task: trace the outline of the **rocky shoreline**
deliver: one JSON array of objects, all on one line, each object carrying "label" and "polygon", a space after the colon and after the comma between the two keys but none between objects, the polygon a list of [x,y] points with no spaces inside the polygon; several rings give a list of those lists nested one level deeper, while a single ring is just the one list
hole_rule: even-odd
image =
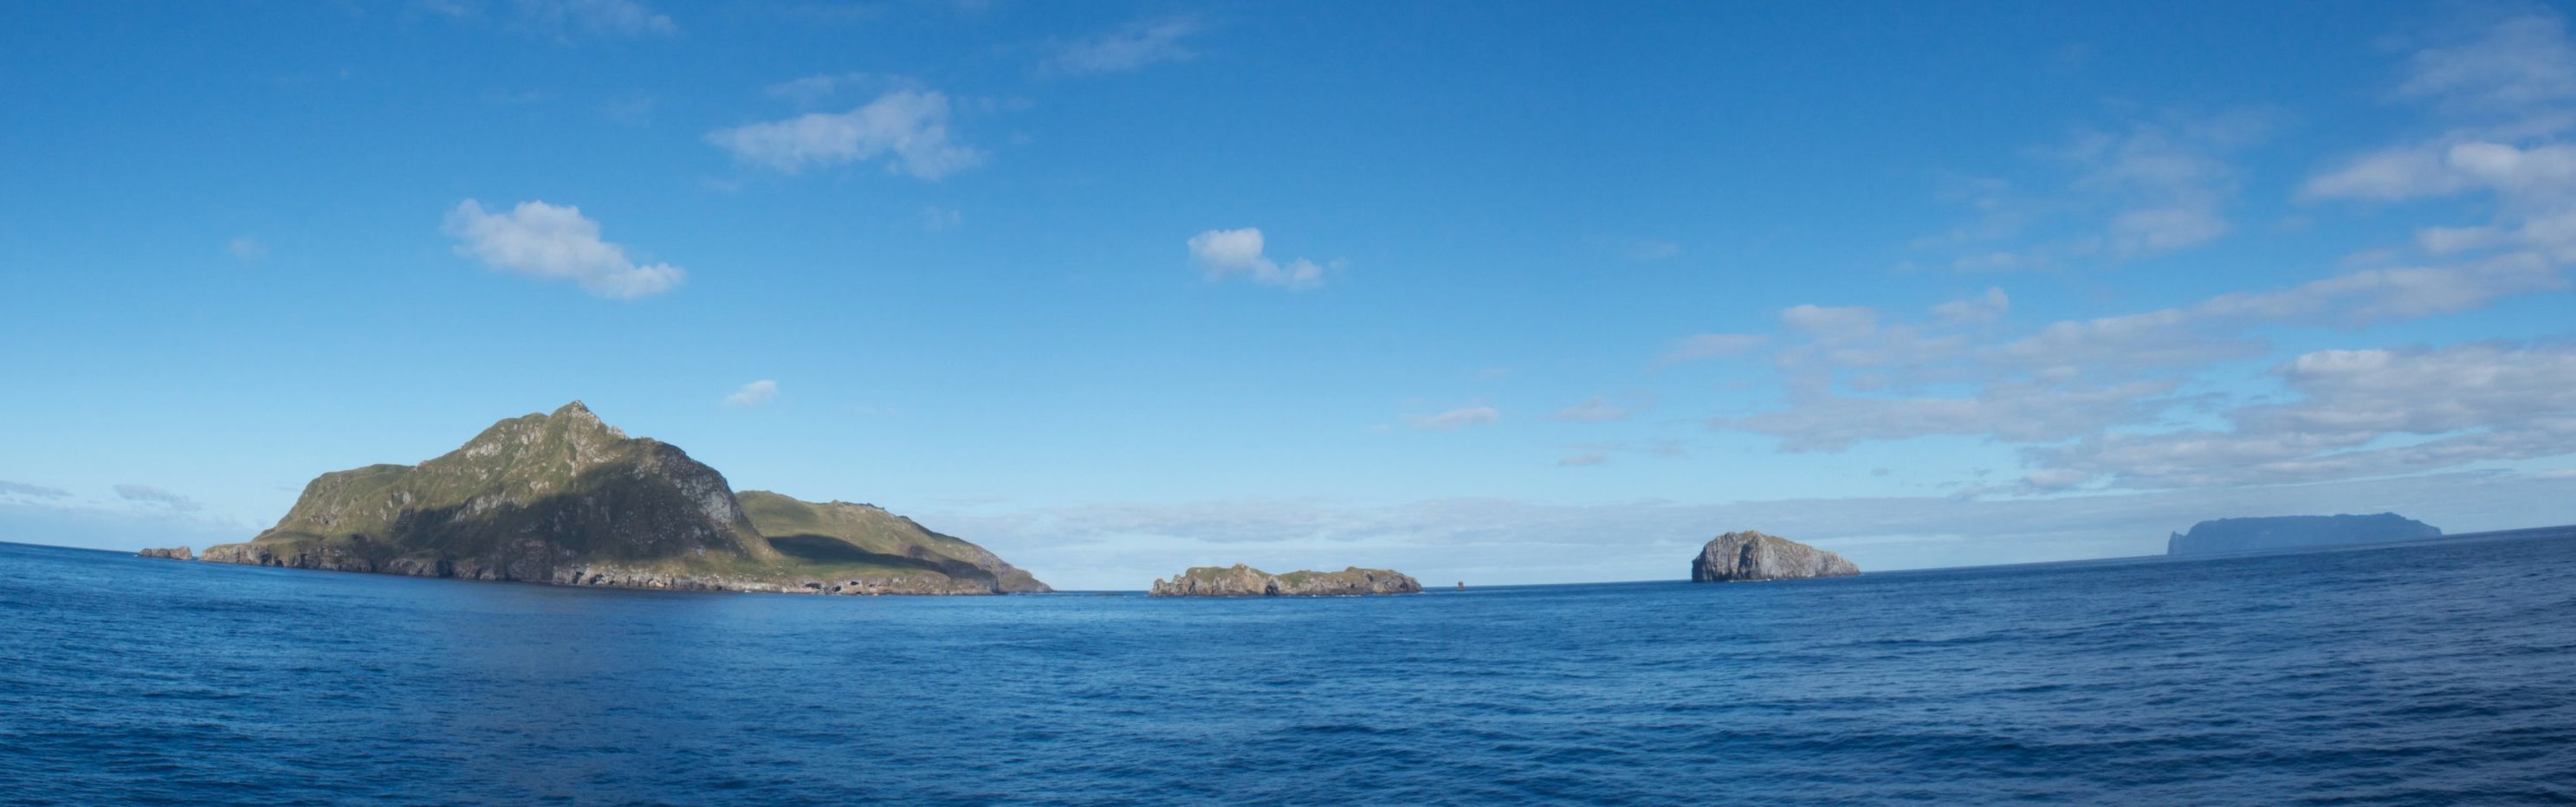
[{"label": "rocky shoreline", "polygon": [[593,563],[537,568],[521,564],[493,565],[476,559],[454,560],[410,557],[396,558],[381,564],[351,553],[323,549],[282,555],[256,543],[211,546],[200,561],[313,570],[488,581],[683,591],[850,595],[987,595],[1001,593],[992,587],[929,577],[893,576],[834,579],[810,577],[784,581],[717,574],[663,572]]}]

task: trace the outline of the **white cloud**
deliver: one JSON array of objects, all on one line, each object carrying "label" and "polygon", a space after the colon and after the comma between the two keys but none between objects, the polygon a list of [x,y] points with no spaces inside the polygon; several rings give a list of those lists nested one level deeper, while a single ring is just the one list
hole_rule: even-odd
[{"label": "white cloud", "polygon": [[489,213],[477,200],[468,199],[449,212],[442,230],[457,241],[454,252],[500,269],[539,278],[573,280],[591,294],[612,299],[633,299],[665,292],[679,285],[686,276],[683,269],[667,264],[640,265],[629,259],[621,245],[602,241],[599,223],[582,215],[578,207],[551,205],[541,201],[524,201],[506,213]]},{"label": "white cloud", "polygon": [[1454,409],[1428,416],[1405,416],[1405,422],[1415,429],[1435,431],[1449,431],[1497,422],[1501,416],[1498,410],[1490,406],[1472,406]]},{"label": "white cloud", "polygon": [[2009,311],[2010,305],[2009,296],[2000,287],[1990,287],[1979,297],[1946,302],[1937,305],[1931,310],[1937,318],[1946,323],[1982,323],[1996,321]]},{"label": "white cloud", "polygon": [[1085,75],[1131,72],[1158,63],[1183,62],[1196,58],[1197,54],[1183,44],[1182,40],[1202,30],[1204,26],[1193,17],[1176,17],[1134,23],[1094,38],[1060,45],[1039,69],[1044,74]]},{"label": "white cloud", "polygon": [[1265,255],[1265,239],[1259,228],[1244,228],[1231,230],[1208,230],[1189,238],[1187,245],[1191,259],[1200,267],[1209,281],[1215,282],[1239,275],[1258,283],[1300,290],[1315,288],[1323,284],[1325,267],[1300,257],[1283,266]]},{"label": "white cloud", "polygon": [[1782,323],[1792,329],[1824,340],[1837,341],[1858,338],[1873,332],[1877,328],[1878,315],[1874,309],[1867,307],[1824,307],[1811,304],[1802,304],[1783,310],[1780,316]]},{"label": "white cloud", "polygon": [[1633,415],[1633,409],[1613,402],[1603,395],[1594,395],[1582,401],[1559,410],[1552,417],[1559,420],[1582,422],[1602,422],[1623,420]]},{"label": "white cloud", "polygon": [[198,503],[184,496],[156,487],[137,484],[123,483],[112,486],[119,499],[138,501],[162,505],[178,511],[192,511],[201,508]]},{"label": "white cloud", "polygon": [[728,407],[743,408],[760,406],[768,402],[778,394],[778,385],[774,380],[762,379],[747,383],[723,399],[723,404]]},{"label": "white cloud", "polygon": [[788,119],[717,130],[705,135],[708,142],[731,153],[736,159],[793,175],[811,167],[843,165],[886,157],[886,170],[932,180],[981,164],[983,153],[952,141],[947,128],[952,105],[941,92],[905,89],[885,93],[871,102],[843,113],[814,113]]},{"label": "white cloud", "polygon": [[269,253],[267,246],[255,237],[244,235],[231,239],[226,246],[228,253],[238,260],[248,262],[261,260],[267,257]]},{"label": "white cloud", "polygon": [[2478,193],[2492,194],[2494,201],[2488,222],[2464,226],[2427,226],[2416,231],[2417,246],[2428,255],[2439,256],[2492,250],[2527,251],[2559,263],[2576,262],[2576,143],[2564,139],[2576,122],[2576,44],[2567,39],[2564,19],[2552,11],[2533,8],[2484,23],[2414,52],[2396,96],[2428,106],[2443,126],[2439,137],[2375,149],[2309,178],[2300,195],[2307,201],[2390,202]]},{"label": "white cloud", "polygon": [[2155,433],[2099,435],[2065,445],[2026,449],[2025,460],[2042,470],[2029,481],[2038,487],[2064,487],[2083,482],[2128,488],[2171,488],[2294,483],[2436,471],[2489,462],[2576,454],[2576,345],[2479,343],[2437,349],[2316,351],[2299,356],[2274,371],[2297,401],[2246,405],[2225,412],[2228,430],[2190,429]]},{"label": "white cloud", "polygon": [[[2024,482],[2023,491],[2152,478],[2157,472],[2118,470],[2123,458],[2139,459],[2158,444],[2136,437],[2134,430],[2156,428],[2181,406],[2224,407],[2224,396],[2182,394],[2187,380],[2219,362],[2260,358],[2273,348],[2260,334],[2281,326],[2352,328],[2467,312],[2508,296],[2561,291],[2571,286],[2561,270],[2533,253],[2506,253],[2440,266],[2403,266],[2358,270],[2285,289],[2223,294],[2188,305],[2138,313],[2054,322],[2019,333],[2000,325],[2009,297],[1998,289],[1979,302],[1935,306],[1933,323],[1883,323],[1872,309],[1799,306],[1782,312],[1784,331],[1803,339],[1777,351],[1774,362],[1788,378],[1791,395],[1781,408],[1708,418],[1709,427],[1773,435],[1785,451],[1836,451],[1861,443],[1941,435],[1970,437],[2029,447],[2072,440],[2095,440],[2112,450],[2096,468],[2032,448],[2024,457],[2040,473]],[[2347,446],[2301,442],[2262,449],[2233,434],[2177,436],[2168,441],[2195,451],[2244,450],[2298,458]],[[2359,471],[2358,458],[2315,464],[2316,480]],[[2417,466],[2448,467],[2428,460],[2433,451],[2468,453],[2477,446],[2456,442],[2410,454]],[[2533,445],[2553,445],[2543,433],[2532,433]],[[2131,430],[2130,437],[2102,438],[2113,429]],[[2317,386],[2303,378],[2292,389]],[[2462,353],[2441,361],[2467,361]]]}]

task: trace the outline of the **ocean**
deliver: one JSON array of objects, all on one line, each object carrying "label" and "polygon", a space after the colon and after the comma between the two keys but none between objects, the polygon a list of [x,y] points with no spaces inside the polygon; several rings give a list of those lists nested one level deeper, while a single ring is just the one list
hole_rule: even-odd
[{"label": "ocean", "polygon": [[1885,803],[2432,804],[2576,802],[2576,539],[2443,543],[2269,556],[2111,561],[1869,574],[1857,578],[1740,584],[1642,583],[1482,588],[1373,599],[1158,600],[1136,594],[845,598],[561,588],[174,562],[83,550],[0,543],[0,800],[11,804],[634,803],[882,802],[935,804],[1340,803],[1791,804]]}]

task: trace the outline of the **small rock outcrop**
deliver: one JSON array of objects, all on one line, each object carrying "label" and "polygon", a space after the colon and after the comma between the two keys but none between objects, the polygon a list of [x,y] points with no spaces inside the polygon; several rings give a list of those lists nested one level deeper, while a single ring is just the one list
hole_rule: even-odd
[{"label": "small rock outcrop", "polygon": [[2188,533],[2172,533],[2169,538],[2167,555],[2217,554],[2276,551],[2315,547],[2429,539],[2443,536],[2441,529],[2390,512],[2368,515],[2299,516],[2220,519],[2196,523]]},{"label": "small rock outcrop", "polygon": [[1418,593],[1422,591],[1420,583],[1413,577],[1389,570],[1349,567],[1339,572],[1298,571],[1274,575],[1240,564],[1229,567],[1194,567],[1170,579],[1154,581],[1148,596],[1162,597],[1333,596],[1350,596]]},{"label": "small rock outcrop", "polygon": [[1759,581],[1859,575],[1860,568],[1836,553],[1757,531],[1727,532],[1708,542],[1692,564],[1692,581],[1697,582]]},{"label": "small rock outcrop", "polygon": [[169,548],[145,548],[137,552],[138,557],[174,559],[175,560],[192,561],[196,559],[190,547],[184,546]]}]

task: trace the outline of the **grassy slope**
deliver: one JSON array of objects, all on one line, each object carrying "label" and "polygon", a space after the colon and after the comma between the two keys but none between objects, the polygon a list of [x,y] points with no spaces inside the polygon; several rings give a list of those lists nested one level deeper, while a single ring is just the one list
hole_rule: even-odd
[{"label": "grassy slope", "polygon": [[973,543],[929,530],[911,520],[870,505],[841,502],[811,503],[767,491],[742,491],[735,495],[746,513],[776,551],[809,562],[845,562],[909,571],[933,571],[957,579],[995,582],[1006,591],[1049,591],[1046,585]]}]

